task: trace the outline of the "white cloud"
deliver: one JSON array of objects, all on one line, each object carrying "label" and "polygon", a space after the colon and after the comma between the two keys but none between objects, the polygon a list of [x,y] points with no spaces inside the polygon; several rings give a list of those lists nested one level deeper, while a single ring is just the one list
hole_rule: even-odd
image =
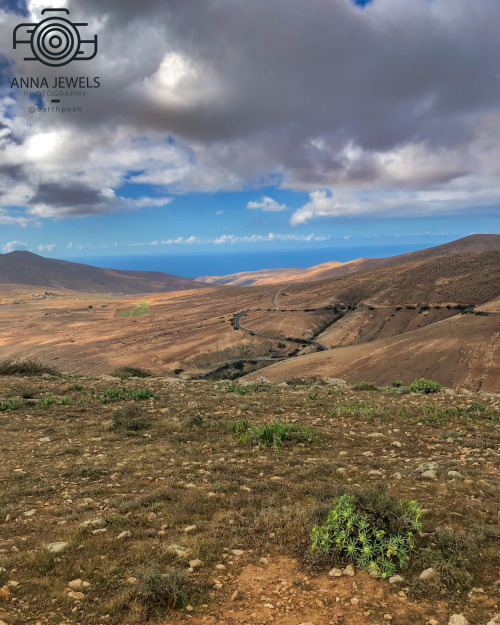
[{"label": "white cloud", "polygon": [[23,250],[23,251],[28,249],[28,244],[20,241],[15,240],[17,241],[12,241],[5,244],[1,246],[3,253],[9,253],[18,250]]},{"label": "white cloud", "polygon": [[247,209],[260,210],[267,212],[278,212],[283,211],[287,208],[285,204],[280,204],[273,199],[269,197],[265,197],[260,201],[250,201],[247,205]]},{"label": "white cloud", "polygon": [[282,242],[321,242],[329,240],[332,237],[325,235],[315,235],[314,233],[306,235],[290,234],[280,234],[270,233],[265,235],[251,235],[243,236],[231,234],[225,234],[215,238],[211,238],[203,239],[196,236],[174,238],[161,241],[153,241],[146,243],[129,243],[128,247],[142,247],[162,245],[170,246],[171,245],[222,245],[242,243]]},{"label": "white cloud", "polygon": [[53,251],[54,248],[55,250],[56,245],[53,243],[49,243],[51,244],[41,244],[37,246],[38,251],[43,252],[49,252]]}]

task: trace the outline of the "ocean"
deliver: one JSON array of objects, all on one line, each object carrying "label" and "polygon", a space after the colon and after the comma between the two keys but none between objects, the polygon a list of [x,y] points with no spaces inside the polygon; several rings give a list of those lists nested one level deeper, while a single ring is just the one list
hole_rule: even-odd
[{"label": "ocean", "polygon": [[118,255],[65,258],[68,260],[106,268],[147,271],[158,271],[189,278],[214,275],[223,275],[245,271],[255,271],[263,269],[286,268],[304,268],[331,261],[347,262],[361,257],[382,258],[422,249],[422,244],[413,246],[408,245],[352,247],[333,247],[325,248],[245,252],[233,251],[214,253],[196,253],[141,255]]}]

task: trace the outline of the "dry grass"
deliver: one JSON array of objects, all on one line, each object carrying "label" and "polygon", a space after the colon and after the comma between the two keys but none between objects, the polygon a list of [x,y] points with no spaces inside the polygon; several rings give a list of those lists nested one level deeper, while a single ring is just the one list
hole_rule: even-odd
[{"label": "dry grass", "polygon": [[[482,586],[487,597],[498,597],[499,465],[499,396],[463,394],[426,396],[301,384],[293,387],[262,384],[243,386],[197,381],[127,380],[128,392],[106,395],[107,381],[96,379],[31,379],[28,391],[18,377],[0,379],[0,402],[14,401],[13,407],[0,413],[0,588],[10,582],[11,599],[0,600],[0,620],[15,625],[38,621],[52,625],[71,618],[73,623],[129,625],[162,618],[186,609],[188,605],[208,616],[227,591],[213,588],[217,564],[225,563],[227,578],[233,579],[243,565],[258,563],[260,557],[287,556],[297,559],[302,572],[313,575],[327,571],[338,559],[310,552],[312,526],[323,523],[334,499],[345,490],[383,485],[395,497],[418,500],[427,511],[414,560],[404,575],[415,598],[447,598],[451,610],[466,610],[471,624],[490,621],[492,606],[468,603],[467,591]],[[273,448],[239,443],[227,425],[245,419],[255,426],[278,420],[309,427],[320,438],[281,446],[276,454]],[[420,571],[432,565],[442,574],[440,588],[418,581]],[[424,480],[418,468],[424,462],[437,462],[437,479]],[[68,582],[77,578],[89,583],[76,598],[67,593]],[[481,564],[472,568],[468,535],[480,546]],[[48,553],[47,543],[66,542],[68,546],[58,554]],[[133,402],[146,395],[136,392],[151,387],[156,396]],[[187,558],[173,552],[172,544],[187,549]],[[235,548],[246,552],[241,562],[230,554]],[[189,571],[189,560],[197,559],[204,564]],[[50,396],[55,400],[49,405],[39,404],[39,399]],[[462,477],[448,476],[448,471],[459,471]]]}]

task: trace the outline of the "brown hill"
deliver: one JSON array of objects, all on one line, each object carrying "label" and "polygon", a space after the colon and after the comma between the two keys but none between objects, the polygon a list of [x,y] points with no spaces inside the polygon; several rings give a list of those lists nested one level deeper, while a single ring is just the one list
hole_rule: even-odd
[{"label": "brown hill", "polygon": [[263,375],[274,383],[299,378],[342,378],[352,383],[366,381],[386,386],[399,379],[408,384],[420,377],[437,380],[443,385],[451,388],[462,387],[487,391],[499,391],[500,367],[500,329],[498,316],[459,315],[408,333],[361,344],[353,345],[307,355],[275,364],[248,375],[246,379],[254,379]]},{"label": "brown hill", "polygon": [[208,276],[196,278],[199,281],[206,282],[212,284],[220,284],[238,286],[276,284],[290,282],[309,282],[349,274],[360,271],[412,261],[456,254],[491,251],[500,251],[500,235],[492,234],[478,234],[469,236],[441,245],[391,257],[377,259],[369,258],[362,258],[344,263],[334,261],[325,263],[304,269],[297,268],[291,269],[266,269],[254,272],[243,272],[222,276]]},{"label": "brown hill", "polygon": [[68,289],[76,291],[102,293],[126,293],[130,294],[175,291],[203,288],[203,284],[192,280],[159,272],[128,271],[100,268],[84,264],[60,260],[50,259],[25,251],[15,251],[7,254],[0,254],[0,284],[11,284],[28,285]]}]

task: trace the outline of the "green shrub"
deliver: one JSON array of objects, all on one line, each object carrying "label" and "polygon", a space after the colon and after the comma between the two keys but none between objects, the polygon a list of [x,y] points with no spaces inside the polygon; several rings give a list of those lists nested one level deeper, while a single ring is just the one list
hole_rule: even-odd
[{"label": "green shrub", "polygon": [[440,392],[442,388],[440,384],[434,381],[425,379],[426,378],[420,378],[411,383],[409,387],[410,392],[421,393],[427,394],[436,393]]},{"label": "green shrub", "polygon": [[0,401],[0,412],[3,412],[14,409],[16,405],[16,400],[12,399],[4,402],[5,401]]},{"label": "green shrub", "polygon": [[391,385],[391,387],[395,388],[399,388],[405,386],[404,382],[400,380],[396,380],[398,381],[394,381]]},{"label": "green shrub", "polygon": [[110,375],[114,377],[117,377],[123,380],[128,379],[131,377],[136,377],[143,378],[152,377],[152,373],[148,370],[142,368],[136,367],[123,366],[114,370]]},{"label": "green shrub", "polygon": [[0,375],[13,375],[36,376],[47,374],[57,376],[61,374],[53,367],[43,364],[35,359],[29,359],[24,361],[12,361],[8,360],[0,363]]},{"label": "green shrub", "polygon": [[339,553],[362,569],[377,573],[384,580],[408,564],[411,552],[415,549],[415,537],[422,529],[419,504],[415,501],[400,500],[388,495],[382,490],[367,489],[353,494],[344,494],[337,498],[328,516],[326,525],[314,527],[312,531],[312,549],[328,553],[334,552]]},{"label": "green shrub", "polygon": [[290,424],[285,421],[274,421],[270,423],[265,423],[259,426],[249,426],[248,421],[245,419],[239,422],[233,421],[229,426],[235,437],[245,444],[259,442],[266,446],[272,446],[277,453],[279,447],[282,443],[291,441],[312,443],[315,437],[309,428],[295,424]]},{"label": "green shrub", "polygon": [[379,391],[380,389],[375,384],[366,382],[360,382],[352,385],[352,390],[359,391]]},{"label": "green shrub", "polygon": [[45,406],[49,406],[53,404],[54,402],[54,398],[50,395],[47,396],[42,398],[38,401],[39,405]]}]

